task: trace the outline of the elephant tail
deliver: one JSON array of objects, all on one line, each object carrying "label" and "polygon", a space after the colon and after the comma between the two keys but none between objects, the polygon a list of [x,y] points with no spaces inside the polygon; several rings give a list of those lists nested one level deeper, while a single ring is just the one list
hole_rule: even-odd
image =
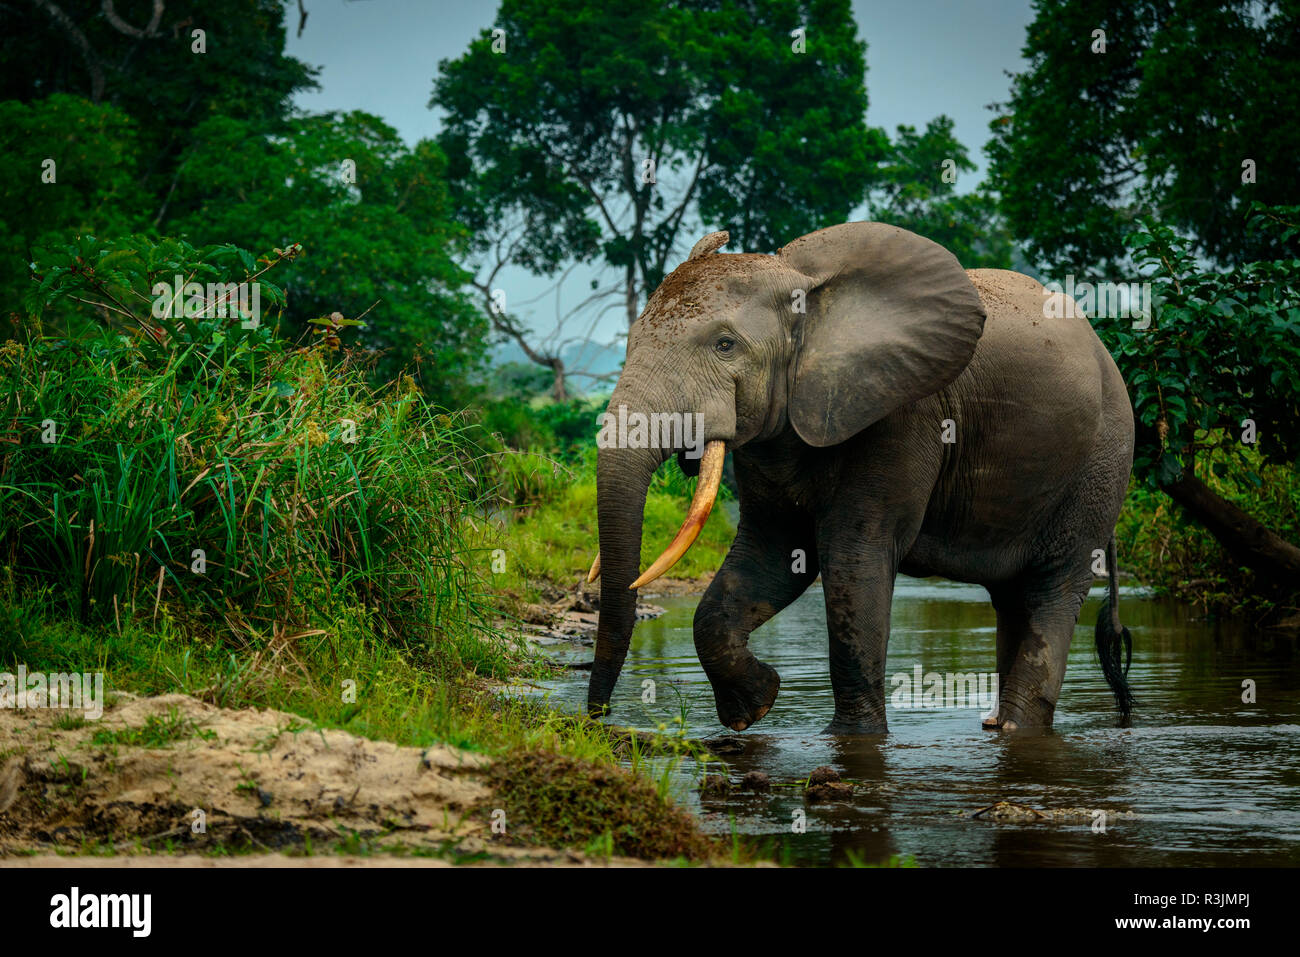
[{"label": "elephant tail", "polygon": [[1129,629],[1121,624],[1119,617],[1117,571],[1116,543],[1113,533],[1107,546],[1108,594],[1099,611],[1095,627],[1095,642],[1097,654],[1104,677],[1114,695],[1121,717],[1121,724],[1127,724],[1132,710],[1136,702],[1128,683],[1127,678],[1132,656],[1132,638]]}]

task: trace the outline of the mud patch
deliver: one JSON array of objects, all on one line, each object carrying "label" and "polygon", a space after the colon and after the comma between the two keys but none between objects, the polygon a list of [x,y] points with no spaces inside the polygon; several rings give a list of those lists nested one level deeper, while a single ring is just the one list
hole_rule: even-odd
[{"label": "mud patch", "polygon": [[0,793],[8,807],[0,811],[0,855],[85,849],[134,851],[159,848],[276,850],[299,849],[313,841],[390,840],[407,846],[444,848],[475,835],[482,826],[465,812],[489,794],[482,777],[491,764],[487,758],[443,746],[420,749],[360,738],[344,731],[316,729],[298,716],[273,710],[227,710],[179,694],[144,698],[121,694],[98,721],[83,721],[57,709],[0,711]]}]

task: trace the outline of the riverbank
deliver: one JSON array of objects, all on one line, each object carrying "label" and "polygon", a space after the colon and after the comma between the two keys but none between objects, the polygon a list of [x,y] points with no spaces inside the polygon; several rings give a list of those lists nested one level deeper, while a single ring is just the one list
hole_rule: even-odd
[{"label": "riverbank", "polygon": [[[488,832],[498,844],[617,857],[700,862],[730,857],[731,849],[709,839],[640,773],[650,754],[673,755],[688,743],[631,738],[575,712],[565,714],[500,693],[502,685],[555,673],[515,627],[517,603],[557,580],[580,582],[594,550],[594,487],[539,459],[505,450],[465,414],[449,415],[428,403],[408,378],[380,386],[327,346],[300,348],[266,337],[243,336],[146,355],[135,340],[104,333],[77,345],[37,335],[0,353],[0,375],[20,408],[58,410],[58,442],[40,442],[40,417],[21,419],[0,454],[9,503],[0,514],[0,673],[96,674],[125,711],[79,725],[62,710],[4,711],[11,730],[0,752],[12,798],[0,815],[7,853],[162,853],[157,844],[207,854],[252,853],[283,832],[285,853],[379,841],[387,854],[400,853],[408,818],[448,845],[455,861],[474,835],[441,833],[441,814],[482,817],[489,796],[523,783],[505,811],[507,829]],[[405,787],[431,747],[489,763],[461,779],[485,790],[404,805],[352,765],[304,765],[303,774],[321,782],[313,805],[286,783],[236,775],[267,763],[258,756],[310,738],[362,755],[401,755]],[[602,795],[531,824],[526,797]],[[681,520],[678,493],[659,488],[650,501],[668,535]],[[574,567],[560,576],[530,565],[529,555],[558,556]],[[207,755],[177,792],[163,771]],[[205,809],[211,826],[202,836],[182,828],[193,808]],[[728,531],[715,522],[699,562],[709,561]],[[373,812],[360,813],[348,803],[377,786]],[[528,495],[544,486],[542,497],[561,504],[542,516]],[[328,810],[340,819],[337,828],[316,819]]]},{"label": "riverbank", "polygon": [[[58,855],[203,859],[273,853],[293,858],[357,856],[467,863],[574,865],[628,861],[724,862],[729,856],[723,846],[702,835],[689,814],[661,800],[647,783],[610,765],[564,757],[540,749],[508,752],[495,757],[444,744],[405,747],[307,723],[300,715],[268,708],[223,709],[186,695],[140,696],[118,692],[97,721],[60,709],[0,710],[0,858]],[[613,835],[620,825],[633,839]]]},{"label": "riverbank", "polygon": [[[98,652],[113,664],[103,673],[108,705],[99,720],[55,708],[0,709],[0,861],[35,854],[240,856],[270,851],[295,856],[364,853],[384,857],[432,857],[455,863],[568,863],[624,858],[675,863],[727,863],[749,853],[708,836],[641,772],[646,761],[699,754],[699,745],[679,737],[629,732],[502,694],[503,679],[464,673],[457,681],[419,664],[416,656],[349,630],[281,642],[268,654],[252,651],[242,662],[200,642],[183,643],[169,624],[156,634],[130,624],[119,634],[26,614],[22,631],[27,671],[57,672]],[[506,677],[526,681],[555,673],[555,667],[521,641],[508,644]]]}]

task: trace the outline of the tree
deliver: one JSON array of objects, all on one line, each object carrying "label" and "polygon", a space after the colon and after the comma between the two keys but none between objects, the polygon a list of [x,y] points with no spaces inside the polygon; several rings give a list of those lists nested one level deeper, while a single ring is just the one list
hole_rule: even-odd
[{"label": "tree", "polygon": [[6,310],[17,308],[30,281],[28,264],[33,246],[67,234],[86,231],[110,234],[131,232],[142,226],[140,210],[145,198],[137,183],[137,137],[134,122],[124,112],[105,104],[96,105],[73,95],[55,94],[46,99],[28,103],[0,100],[0,179],[8,187],[0,193],[0,301]]},{"label": "tree", "polygon": [[[17,10],[0,44],[0,59],[7,67],[0,82],[1,173],[19,188],[0,198],[0,293],[11,308],[21,301],[32,247],[86,235],[109,238],[135,232],[180,236],[202,244],[229,244],[262,250],[302,243],[307,252],[283,269],[291,296],[283,321],[300,333],[311,320],[337,312],[353,317],[367,313],[362,343],[376,351],[378,375],[389,379],[409,362],[423,363],[419,383],[433,399],[448,401],[485,356],[486,322],[463,291],[468,276],[452,259],[465,253],[466,231],[452,220],[444,154],[430,141],[408,148],[378,119],[362,114],[291,117],[292,93],[313,85],[314,70],[284,54],[286,0],[153,0],[149,5],[83,0],[32,0]],[[53,158],[58,182],[42,184],[42,163]]]},{"label": "tree", "polygon": [[956,174],[973,172],[976,168],[964,146],[954,138],[952,118],[942,115],[930,121],[921,135],[910,125],[900,125],[882,167],[880,183],[872,190],[870,201],[872,219],[897,225],[930,239],[948,248],[966,268],[1012,268],[1012,243],[997,210],[996,198],[981,190],[961,195],[956,195]]},{"label": "tree", "polygon": [[[735,249],[770,250],[803,233],[840,221],[862,200],[887,138],[865,125],[864,51],[847,0],[651,0],[631,12],[588,0],[503,0],[492,30],[483,32],[460,59],[442,62],[431,104],[448,112],[441,142],[447,152],[462,220],[473,228],[487,275],[506,262],[551,277],[568,261],[597,262],[619,271],[622,306],[629,326],[644,298],[703,229],[728,228]],[[520,325],[507,315],[497,328],[525,346]]]},{"label": "tree", "polygon": [[1195,239],[1198,252],[1223,265],[1278,258],[1283,252],[1270,238],[1245,231],[1245,212],[1252,200],[1275,205],[1300,203],[1300,129],[1293,119],[1300,110],[1300,1],[1223,0],[1214,3],[1141,0],[1117,5],[1107,0],[1037,0],[1023,51],[1029,67],[1013,79],[1011,97],[992,122],[990,184],[1002,196],[1002,207],[1013,233],[1037,259],[1063,269],[1092,272],[1121,264],[1127,259],[1124,238],[1143,209]]},{"label": "tree", "polygon": [[176,233],[196,244],[227,242],[256,250],[301,243],[305,253],[280,271],[288,294],[288,317],[295,331],[302,331],[310,320],[338,312],[349,318],[366,315],[360,342],[377,352],[380,375],[388,379],[415,362],[421,386],[432,397],[448,402],[457,384],[483,361],[487,331],[485,320],[462,290],[469,276],[453,259],[468,243],[464,228],[453,221],[443,154],[432,140],[405,147],[395,131],[372,114],[357,113],[310,115],[287,122],[284,133],[273,136],[256,125],[221,116],[198,126],[180,165],[172,217]]},{"label": "tree", "polygon": [[29,102],[60,92],[116,107],[134,120],[141,158],[137,181],[147,197],[151,225],[162,227],[181,155],[195,127],[214,115],[235,116],[261,129],[270,129],[289,116],[293,93],[315,86],[315,69],[285,54],[285,10],[290,0],[158,0],[116,5],[110,0],[17,0],[6,5],[6,28],[0,40],[0,98]]},{"label": "tree", "polygon": [[1234,477],[1246,488],[1261,486],[1261,463],[1293,470],[1300,452],[1300,373],[1300,207],[1255,207],[1243,233],[1261,246],[1288,250],[1286,258],[1245,264],[1224,272],[1206,271],[1198,265],[1190,243],[1167,225],[1144,219],[1127,241],[1142,265],[1152,267],[1158,307],[1148,329],[1129,323],[1098,322],[1098,332],[1115,357],[1129,387],[1137,422],[1134,465],[1136,474],[1163,491],[1212,534],[1238,563],[1252,569],[1273,586],[1295,591],[1300,580],[1300,549],[1243,506],[1221,497],[1198,473]]}]

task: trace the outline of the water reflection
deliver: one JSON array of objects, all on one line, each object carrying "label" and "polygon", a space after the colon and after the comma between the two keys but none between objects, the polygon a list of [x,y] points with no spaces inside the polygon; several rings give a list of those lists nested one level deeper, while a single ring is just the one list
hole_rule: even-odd
[{"label": "water reflection", "polygon": [[[1052,733],[1008,736],[982,730],[979,708],[890,710],[888,735],[841,739],[819,734],[832,715],[822,594],[816,587],[750,638],[755,652],[782,675],[781,695],[765,719],[743,735],[744,751],[725,758],[733,783],[752,770],[765,772],[777,785],[770,793],[699,797],[700,766],[686,761],[675,774],[675,795],[715,831],[760,835],[780,846],[792,861],[824,864],[912,855],[923,865],[1274,866],[1300,863],[1300,671],[1294,640],[1252,633],[1238,624],[1195,622],[1181,606],[1123,595],[1123,617],[1136,636],[1131,680],[1140,705],[1133,728],[1116,729],[1114,704],[1091,654],[1091,630],[1101,590],[1084,607]],[[695,658],[691,630],[694,599],[664,598],[667,615],[640,625],[612,704],[616,722],[651,729],[681,718],[691,736],[729,735],[717,722],[710,688]],[[982,587],[900,578],[894,601],[888,673],[991,672],[994,667],[995,617]],[[1104,833],[1086,813],[1063,820],[1012,822],[970,818],[970,813],[1003,800],[1040,809],[1105,809]],[[796,783],[821,764],[831,766],[856,786],[851,800],[809,806]],[[585,699],[586,673],[578,672],[547,687],[557,707],[579,709]],[[1256,704],[1242,703],[1243,680],[1255,682]],[[655,681],[655,703],[641,702],[646,678]],[[791,832],[802,811],[807,831]]]}]

